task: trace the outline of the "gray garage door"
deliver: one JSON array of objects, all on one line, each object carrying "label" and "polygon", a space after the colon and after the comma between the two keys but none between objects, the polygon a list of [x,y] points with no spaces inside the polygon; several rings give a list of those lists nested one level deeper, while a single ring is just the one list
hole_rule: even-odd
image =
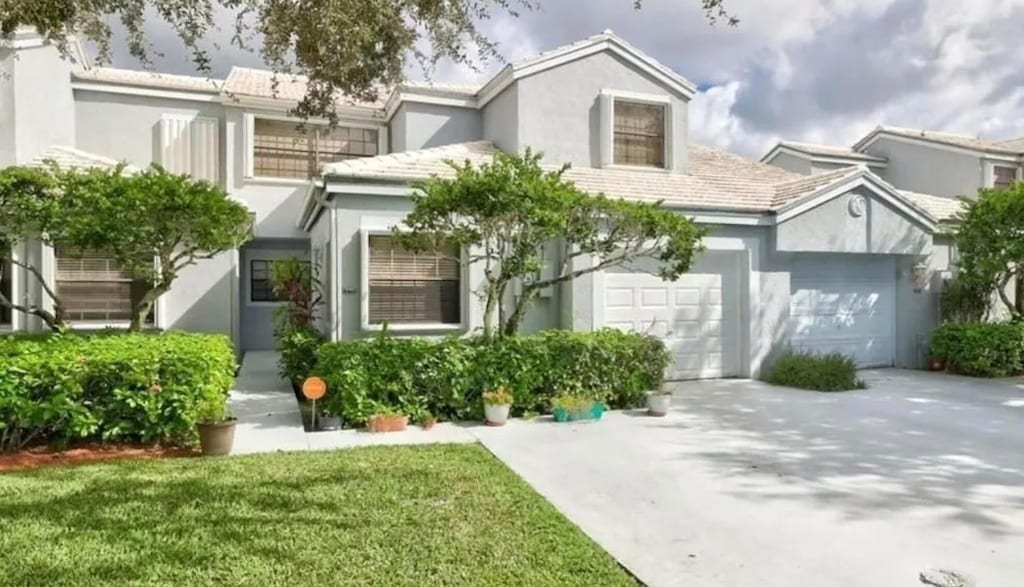
[{"label": "gray garage door", "polygon": [[790,328],[791,342],[794,347],[819,352],[837,351],[853,356],[861,367],[892,366],[894,361],[895,273],[894,257],[888,256],[832,255],[799,255],[794,258],[791,280]]}]

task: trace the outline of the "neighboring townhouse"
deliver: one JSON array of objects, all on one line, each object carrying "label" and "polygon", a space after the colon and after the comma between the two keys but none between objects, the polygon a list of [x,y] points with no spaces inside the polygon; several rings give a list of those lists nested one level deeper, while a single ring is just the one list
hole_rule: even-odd
[{"label": "neighboring townhouse", "polygon": [[841,147],[785,141],[780,141],[760,161],[800,174],[813,175],[852,165],[865,165],[896,188],[950,198],[975,195],[980,188],[1006,187],[1021,179],[1024,160],[1024,138],[1000,141],[988,140],[961,134],[880,125],[851,147]]},{"label": "neighboring townhouse", "polygon": [[[172,170],[216,181],[254,212],[254,240],[242,248],[191,268],[158,304],[154,327],[225,332],[241,351],[273,348],[272,313],[277,303],[269,287],[269,262],[290,254],[309,258],[318,271],[326,302],[320,326],[331,339],[364,337],[387,328],[392,334],[433,336],[470,333],[480,328],[483,312],[475,292],[483,280],[480,267],[464,267],[440,255],[412,254],[395,246],[387,233],[411,208],[412,181],[452,173],[445,160],[484,162],[500,151],[541,150],[552,169],[570,162],[569,178],[586,190],[639,201],[657,201],[711,229],[692,271],[671,284],[645,272],[601,271],[546,291],[525,321],[525,330],[621,328],[647,332],[665,341],[673,356],[670,379],[758,375],[772,356],[789,347],[848,352],[863,366],[923,366],[926,340],[937,321],[936,285],[949,267],[949,243],[936,234],[938,224],[957,209],[951,199],[896,189],[883,175],[891,166],[881,155],[824,157],[807,170],[786,170],[690,142],[687,111],[697,86],[608,31],[507,66],[479,88],[409,83],[391,91],[378,103],[345,103],[335,129],[313,120],[300,130],[286,114],[305,90],[301,80],[235,67],[224,81],[68,65],[33,35],[23,35],[0,58],[7,77],[0,79],[0,164],[33,163],[51,156],[75,166],[160,163]],[[46,275],[69,300],[79,327],[117,325],[127,318],[131,280],[101,258],[81,260],[29,242],[16,253],[40,261]],[[38,296],[16,270],[3,286],[17,298]],[[33,328],[21,318],[7,316],[7,328]]]}]

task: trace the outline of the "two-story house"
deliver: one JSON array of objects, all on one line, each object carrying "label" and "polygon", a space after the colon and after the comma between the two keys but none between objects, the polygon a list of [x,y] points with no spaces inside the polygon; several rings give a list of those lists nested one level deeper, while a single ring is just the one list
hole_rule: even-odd
[{"label": "two-story house", "polygon": [[890,126],[879,126],[850,147],[844,147],[780,141],[760,161],[800,174],[813,175],[852,165],[865,165],[896,188],[950,198],[975,195],[980,188],[996,188],[1007,187],[1022,179],[1022,165],[1024,161],[1024,138],[996,141],[960,134]]},{"label": "two-story house", "polygon": [[[367,336],[383,328],[400,335],[470,334],[481,326],[483,312],[476,294],[483,270],[447,260],[447,256],[415,255],[396,247],[387,233],[411,208],[412,181],[449,173],[445,160],[486,162],[498,151],[541,150],[550,165],[572,164],[567,176],[584,189],[633,200],[657,201],[712,228],[691,271],[672,284],[650,274],[617,270],[594,273],[546,292],[526,320],[526,330],[620,328],[647,332],[664,340],[673,355],[671,379],[757,375],[771,355],[789,346],[850,353],[862,366],[921,365],[922,343],[936,323],[933,278],[947,269],[949,244],[935,235],[937,223],[955,210],[947,198],[895,189],[881,174],[888,170],[882,155],[837,157],[835,166],[813,177],[690,142],[687,110],[697,86],[608,31],[505,67],[483,85],[471,87],[409,83],[393,89],[380,102],[340,104],[340,122],[334,129],[313,120],[300,129],[287,113],[304,91],[304,81],[236,67],[222,80],[70,65],[33,34],[22,34],[0,56],[0,164],[31,163],[52,157],[67,165],[160,164],[173,170],[216,181],[253,211],[255,239],[240,249],[190,268],[158,303],[154,326],[227,333],[241,351],[273,348],[269,262],[286,255],[308,256],[318,269],[326,300],[321,327],[332,340]],[[131,280],[100,257],[81,260],[40,244],[24,243],[15,253],[38,261],[82,327],[115,325],[127,318]],[[24,276],[8,268],[3,286],[16,300],[38,296]],[[32,323],[5,313],[7,328],[33,328]]]}]

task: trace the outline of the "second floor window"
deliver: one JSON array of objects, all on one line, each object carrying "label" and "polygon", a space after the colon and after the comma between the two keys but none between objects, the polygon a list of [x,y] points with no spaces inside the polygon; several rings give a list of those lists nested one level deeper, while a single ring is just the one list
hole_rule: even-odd
[{"label": "second floor window", "polygon": [[258,119],[254,121],[253,174],[259,177],[294,178],[305,179],[317,175],[323,164],[357,157],[374,156],[378,154],[378,130],[338,126],[334,128],[320,127],[308,125],[300,129],[296,122]]},{"label": "second floor window", "polygon": [[614,143],[613,148],[614,158],[613,163],[617,165],[644,166],[661,168],[665,168],[665,106],[661,105],[625,101],[616,99],[614,103]]},{"label": "second floor window", "polygon": [[1004,166],[993,166],[993,187],[996,189],[1008,189],[1017,181],[1017,168]]}]

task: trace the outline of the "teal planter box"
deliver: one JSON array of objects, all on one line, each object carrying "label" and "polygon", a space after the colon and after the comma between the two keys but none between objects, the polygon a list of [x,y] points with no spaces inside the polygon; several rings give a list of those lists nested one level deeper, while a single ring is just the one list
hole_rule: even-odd
[{"label": "teal planter box", "polygon": [[596,421],[600,420],[605,410],[604,405],[598,402],[594,402],[589,409],[579,409],[571,410],[564,408],[554,408],[552,413],[554,421],[562,423],[566,422],[583,421],[591,420]]}]

